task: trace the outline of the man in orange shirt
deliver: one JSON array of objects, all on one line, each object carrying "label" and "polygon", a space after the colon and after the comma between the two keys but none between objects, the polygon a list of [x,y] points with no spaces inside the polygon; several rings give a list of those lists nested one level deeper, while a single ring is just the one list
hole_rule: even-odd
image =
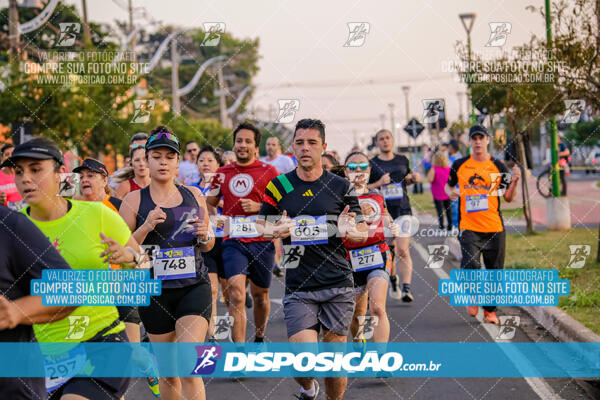
[{"label": "man in orange shirt", "polygon": [[[448,195],[453,201],[459,198],[459,227],[461,231],[459,238],[462,254],[461,269],[481,269],[480,258],[483,253],[485,269],[503,269],[505,253],[505,232],[500,209],[500,196],[510,203],[516,195],[517,183],[521,176],[520,168],[516,164],[510,173],[502,162],[490,156],[487,149],[490,141],[490,136],[486,128],[481,125],[473,125],[469,133],[472,155],[457,160],[453,163],[445,190]],[[498,324],[499,321],[495,313],[496,306],[483,306],[485,322]],[[478,312],[478,306],[469,306],[468,311],[471,316],[476,316]]]}]

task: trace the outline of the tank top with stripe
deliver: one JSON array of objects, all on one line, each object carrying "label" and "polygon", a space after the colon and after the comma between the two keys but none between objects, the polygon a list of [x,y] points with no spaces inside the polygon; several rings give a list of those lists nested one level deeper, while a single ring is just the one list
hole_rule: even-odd
[{"label": "tank top with stripe", "polygon": [[[208,277],[208,271],[203,261],[202,255],[199,249],[196,245],[196,240],[193,234],[185,231],[186,221],[195,216],[199,216],[199,206],[192,192],[187,188],[178,184],[177,187],[183,199],[180,205],[170,208],[161,207],[162,211],[166,213],[166,220],[162,223],[157,224],[154,230],[148,233],[142,244],[148,252],[149,248],[154,250],[163,249],[171,249],[189,247],[193,247],[194,251],[196,272],[196,276],[187,278],[167,280],[162,281],[162,289],[187,287],[200,282],[209,282]],[[150,195],[150,186],[140,190],[140,204],[136,219],[136,230],[145,222],[148,215],[156,206]],[[152,276],[154,279],[154,272],[152,269]]]}]

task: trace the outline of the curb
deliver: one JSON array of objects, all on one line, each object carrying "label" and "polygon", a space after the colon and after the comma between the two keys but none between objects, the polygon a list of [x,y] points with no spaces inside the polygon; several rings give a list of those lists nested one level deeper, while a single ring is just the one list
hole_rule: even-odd
[{"label": "curb", "polygon": [[[552,306],[548,307],[539,307],[525,306],[520,308],[526,312],[556,338],[562,342],[600,342],[600,336],[595,333],[557,307]],[[596,378],[576,378],[575,381],[592,399],[600,399],[600,381]]]},{"label": "curb", "polygon": [[530,315],[542,326],[556,338],[562,342],[600,342],[600,336],[595,333],[557,307],[524,306],[520,307]]}]

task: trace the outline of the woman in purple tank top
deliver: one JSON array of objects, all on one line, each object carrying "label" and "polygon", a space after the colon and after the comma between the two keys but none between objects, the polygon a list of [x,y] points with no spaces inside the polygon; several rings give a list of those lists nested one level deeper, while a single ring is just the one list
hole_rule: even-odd
[{"label": "woman in purple tank top", "polygon": [[430,183],[431,181],[431,190],[433,197],[434,203],[438,216],[439,228],[443,230],[444,228],[444,223],[443,214],[445,213],[447,221],[447,225],[446,229],[451,230],[452,228],[452,223],[451,202],[444,190],[444,187],[448,180],[448,177],[450,172],[449,161],[445,153],[441,151],[437,151],[432,158],[432,166],[427,176]]}]

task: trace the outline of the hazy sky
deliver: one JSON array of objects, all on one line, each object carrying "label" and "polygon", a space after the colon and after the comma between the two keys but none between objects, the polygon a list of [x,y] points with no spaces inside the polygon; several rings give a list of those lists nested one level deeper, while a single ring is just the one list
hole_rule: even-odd
[{"label": "hazy sky", "polygon": [[[466,41],[466,34],[458,17],[458,13],[473,12],[477,14],[472,33],[473,52],[499,52],[498,48],[484,47],[490,36],[489,22],[509,22],[513,26],[504,48],[527,42],[532,34],[545,35],[544,22],[540,15],[526,10],[527,5],[543,6],[543,0],[468,0],[370,1],[364,0],[342,1],[307,0],[299,1],[271,0],[267,1],[133,0],[134,7],[145,7],[149,15],[165,24],[174,24],[186,27],[201,27],[203,22],[225,22],[227,31],[239,37],[260,37],[260,71],[255,81],[257,89],[251,105],[263,110],[277,106],[277,99],[298,99],[301,107],[295,119],[306,117],[320,118],[326,123],[329,145],[343,153],[351,147],[354,135],[365,138],[381,126],[379,114],[386,114],[386,127],[390,127],[388,103],[395,103],[395,121],[404,124],[406,119],[402,85],[410,85],[410,114],[419,118],[422,113],[422,99],[445,98],[448,120],[457,120],[459,109],[457,92],[465,92],[465,85],[456,82],[456,74],[444,71],[444,65],[456,59],[454,45],[459,40]],[[89,19],[104,22],[127,19],[127,12],[119,5],[125,5],[127,0],[87,0]],[[348,22],[368,22],[371,28],[362,47],[342,47],[349,35]],[[81,0],[67,0],[79,7]],[[141,17],[136,23],[147,23]],[[463,95],[463,113],[466,107]]]}]

